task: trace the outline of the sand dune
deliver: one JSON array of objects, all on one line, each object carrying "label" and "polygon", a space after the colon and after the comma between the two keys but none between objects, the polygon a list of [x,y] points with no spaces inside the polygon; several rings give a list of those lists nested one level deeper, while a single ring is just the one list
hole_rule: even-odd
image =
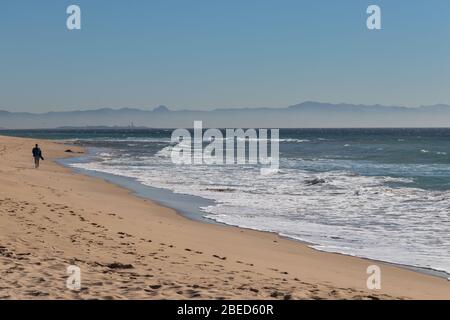
[{"label": "sand dune", "polygon": [[[450,283],[443,279],[368,260],[315,251],[300,243],[281,238],[272,234],[216,225],[210,225],[187,220],[173,211],[132,195],[126,190],[97,179],[80,175],[56,164],[51,159],[69,156],[64,151],[68,147],[58,143],[40,141],[46,159],[38,170],[33,169],[31,149],[36,141],[27,139],[0,137],[0,299],[265,299],[450,299]],[[373,264],[380,265],[382,272],[382,290],[368,290],[366,286],[366,268]],[[66,289],[66,270],[69,265],[80,266],[82,273],[82,286],[80,292]],[[83,150],[70,146],[75,152]]]}]

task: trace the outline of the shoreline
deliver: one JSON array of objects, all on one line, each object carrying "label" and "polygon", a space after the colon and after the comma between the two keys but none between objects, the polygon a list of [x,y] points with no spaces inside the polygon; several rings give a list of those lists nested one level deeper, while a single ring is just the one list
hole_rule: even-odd
[{"label": "shoreline", "polygon": [[[190,221],[173,210],[135,196],[131,191],[93,177],[81,175],[58,164],[46,160],[40,170],[31,169],[28,148],[35,140],[0,136],[1,145],[6,146],[0,157],[3,199],[0,213],[1,227],[0,239],[10,254],[6,257],[0,255],[0,272],[13,261],[18,264],[18,251],[28,250],[27,256],[36,260],[35,269],[20,264],[21,272],[7,273],[5,282],[10,288],[5,290],[10,299],[28,297],[26,289],[14,288],[14,283],[35,278],[43,267],[55,267],[51,261],[58,261],[59,275],[47,287],[41,283],[22,285],[23,288],[34,288],[35,297],[81,299],[93,297],[123,299],[135,298],[216,299],[271,299],[275,298],[310,299],[389,299],[404,298],[427,299],[450,299],[450,284],[445,280],[381,262],[315,250],[300,242],[266,232],[243,229],[238,227]],[[60,266],[75,261],[86,270],[87,291],[74,293],[64,288],[65,269]],[[382,290],[368,290],[365,286],[367,278],[366,267],[375,262],[382,268]],[[39,140],[53,161],[70,156],[64,153],[65,145],[50,141]],[[107,262],[131,263],[133,271],[109,269]],[[25,210],[32,203],[33,214],[19,217],[17,211]],[[22,222],[29,227],[27,232],[17,226]],[[37,224],[42,229],[40,235],[33,231]],[[58,218],[72,222],[60,225]],[[14,207],[14,214],[4,209]],[[5,289],[0,289],[0,296],[4,297]],[[71,214],[59,212],[70,209]],[[87,228],[87,220],[93,220]],[[99,236],[104,240],[97,244]],[[53,208],[56,203],[60,208]]]},{"label": "shoreline", "polygon": [[[100,179],[106,182],[128,190],[132,195],[140,198],[149,200],[162,207],[174,210],[181,216],[192,221],[222,225],[227,225],[205,217],[198,212],[201,206],[215,204],[215,201],[196,196],[175,193],[170,190],[166,189],[143,185],[134,178],[123,176],[81,168],[73,167],[69,164],[78,163],[77,159],[84,160],[83,156],[77,157],[72,157],[55,160],[57,163],[79,174]],[[188,205],[188,209],[184,208]],[[88,158],[90,155],[86,155]]]},{"label": "shoreline", "polygon": [[[284,235],[274,231],[261,230],[254,228],[248,228],[237,225],[227,224],[204,216],[199,212],[201,209],[201,201],[203,205],[211,205],[216,203],[215,201],[203,198],[199,196],[194,196],[176,193],[170,190],[166,189],[148,186],[141,183],[134,178],[103,172],[81,168],[70,167],[70,164],[76,163],[77,158],[82,161],[87,159],[92,154],[88,153],[83,156],[66,158],[57,160],[58,163],[78,173],[92,177],[101,179],[107,182],[129,190],[132,195],[149,200],[163,207],[175,210],[181,216],[196,222],[226,226],[272,234],[288,240],[297,242],[319,252],[323,252],[357,258],[379,263],[383,263],[447,280],[450,279],[450,273],[445,271],[436,269],[396,263],[372,258],[348,254],[336,251],[329,251],[316,248],[319,244],[314,243]],[[71,142],[63,141],[58,143],[62,143],[69,146]],[[191,208],[186,210],[183,206],[188,206]],[[89,152],[89,147],[84,149]],[[195,203],[187,203],[192,200]]]}]

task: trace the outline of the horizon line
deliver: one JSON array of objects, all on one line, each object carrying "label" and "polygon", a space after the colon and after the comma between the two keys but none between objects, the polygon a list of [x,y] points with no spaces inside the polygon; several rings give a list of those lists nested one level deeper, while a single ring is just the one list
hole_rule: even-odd
[{"label": "horizon line", "polygon": [[104,110],[119,111],[128,109],[136,111],[153,112],[158,109],[163,108],[170,112],[210,112],[228,110],[254,110],[263,109],[267,110],[278,109],[288,109],[292,107],[308,104],[316,104],[340,106],[369,107],[401,108],[406,109],[418,109],[426,107],[432,107],[441,106],[450,107],[450,104],[444,103],[438,103],[427,105],[410,106],[390,104],[382,104],[378,103],[374,104],[356,103],[340,102],[336,103],[332,102],[325,102],[309,100],[308,100],[294,104],[280,107],[241,107],[237,106],[225,107],[217,107],[210,109],[201,110],[193,108],[187,107],[180,109],[172,109],[163,104],[159,105],[156,107],[132,107],[128,106],[118,107],[110,107],[112,106],[104,107],[92,107],[84,109],[58,110],[54,110],[41,112],[23,111],[12,111],[1,107],[0,112],[4,112],[20,114],[27,114],[42,115],[50,113],[84,112]]}]

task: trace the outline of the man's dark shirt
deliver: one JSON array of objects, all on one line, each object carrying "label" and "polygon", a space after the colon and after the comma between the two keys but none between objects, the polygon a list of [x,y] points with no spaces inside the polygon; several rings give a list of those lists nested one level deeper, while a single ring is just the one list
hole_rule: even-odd
[{"label": "man's dark shirt", "polygon": [[40,149],[41,148],[35,147],[32,151],[33,157],[38,158],[42,158],[42,153]]}]

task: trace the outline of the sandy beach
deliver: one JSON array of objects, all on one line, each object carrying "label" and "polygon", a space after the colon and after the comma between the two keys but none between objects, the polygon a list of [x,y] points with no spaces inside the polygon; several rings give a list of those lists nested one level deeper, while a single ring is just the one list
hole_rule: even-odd
[{"label": "sandy beach", "polygon": [[[64,151],[69,148],[76,152],[84,152],[79,148],[49,141],[35,141],[31,139],[0,137],[0,299],[450,299],[450,282],[445,279],[427,275],[387,264],[347,256],[316,251],[300,243],[273,234],[187,220],[174,211],[133,195],[127,190],[98,179],[81,175],[57,164],[53,160],[73,155]],[[66,289],[67,268],[70,264],[82,268],[82,287],[79,292]],[[367,267],[375,264],[381,268],[381,290],[370,290],[366,288]],[[35,170],[30,151],[36,142],[40,144],[46,159],[39,169]]]}]

